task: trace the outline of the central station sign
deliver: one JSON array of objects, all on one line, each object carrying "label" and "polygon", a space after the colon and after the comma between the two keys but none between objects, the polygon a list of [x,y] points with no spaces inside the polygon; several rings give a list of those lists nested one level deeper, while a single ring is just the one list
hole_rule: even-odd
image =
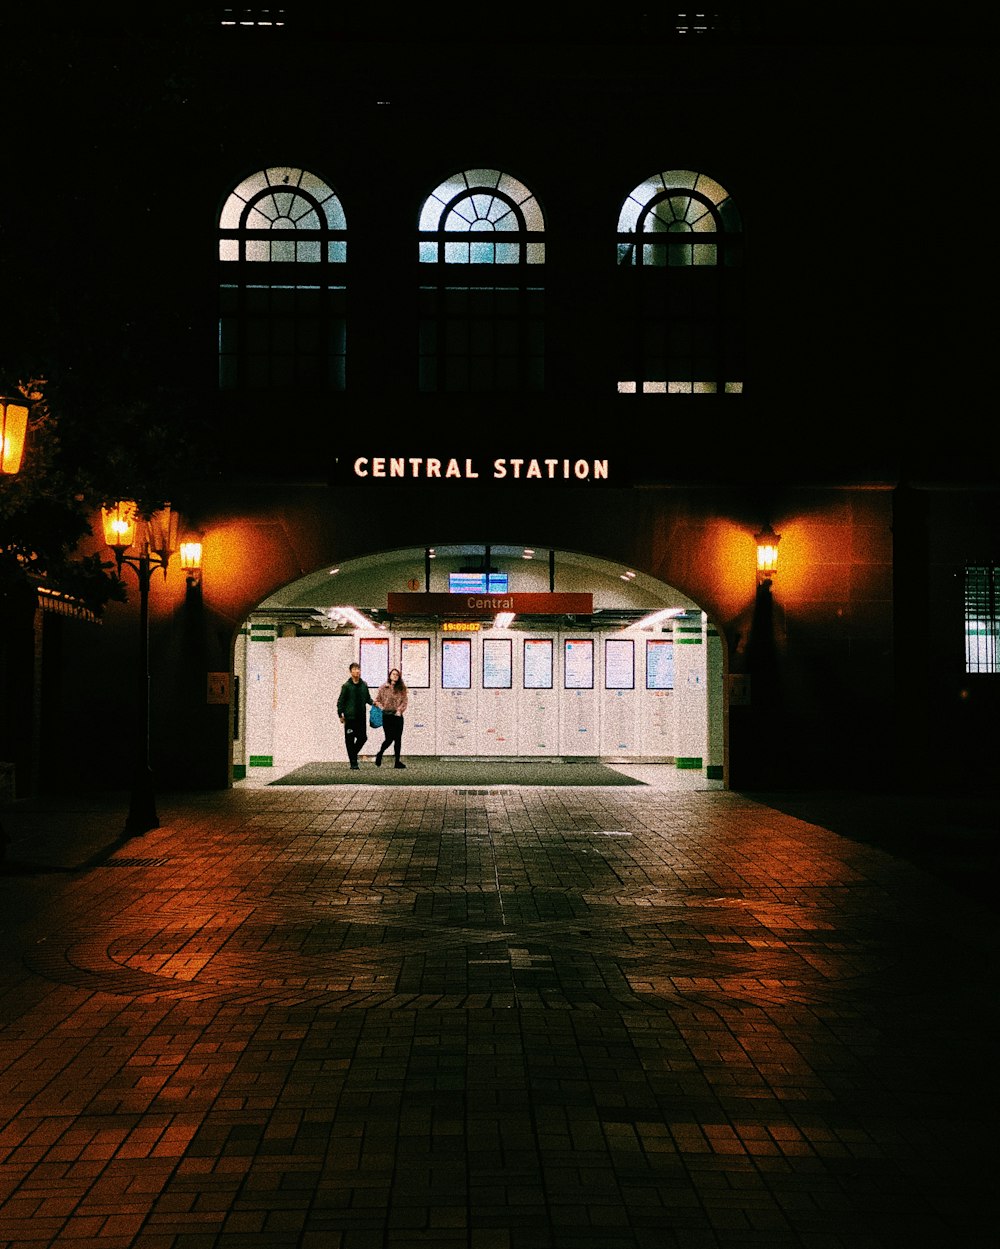
[{"label": "central station sign", "polygon": [[542,615],[591,615],[593,610],[593,593],[549,593],[539,592],[494,594],[412,593],[390,592],[387,597],[387,610],[391,615],[406,616],[424,615],[474,618],[493,615],[500,612],[511,612],[519,616]]},{"label": "central station sign", "polygon": [[353,451],[336,456],[332,478],[339,484],[378,485],[392,483],[479,483],[537,485],[592,485],[625,484],[619,464],[612,473],[611,461],[605,456],[583,456],[579,451],[572,454],[499,455],[482,452],[473,455],[365,453]]}]

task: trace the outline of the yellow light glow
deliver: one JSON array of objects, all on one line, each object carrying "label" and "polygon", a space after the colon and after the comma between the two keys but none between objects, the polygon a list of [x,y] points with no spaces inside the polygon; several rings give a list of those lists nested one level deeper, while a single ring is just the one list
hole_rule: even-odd
[{"label": "yellow light glow", "polygon": [[179,549],[180,563],[182,570],[193,570],[200,569],[202,561],[202,542],[191,540],[181,542]]},{"label": "yellow light glow", "polygon": [[0,397],[0,472],[7,474],[15,474],[19,470],[23,454],[29,408],[23,400],[5,397]]},{"label": "yellow light glow", "polygon": [[102,523],[105,543],[110,547],[125,550],[135,542],[137,519],[137,504],[131,500],[121,500],[109,507],[102,507]]},{"label": "yellow light glow", "polygon": [[778,558],[778,544],[781,538],[768,524],[761,532],[755,535],[755,539],[757,546],[757,568],[758,576],[762,578],[773,577],[777,570]]}]

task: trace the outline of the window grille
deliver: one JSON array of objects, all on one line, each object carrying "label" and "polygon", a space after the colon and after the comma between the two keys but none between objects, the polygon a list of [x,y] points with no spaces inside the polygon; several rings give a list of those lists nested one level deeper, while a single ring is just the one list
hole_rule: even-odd
[{"label": "window grille", "polygon": [[466,169],[446,179],[424,200],[419,217],[418,260],[422,267],[419,301],[419,390],[513,392],[544,388],[544,290],[540,279],[545,259],[544,216],[534,194],[520,181],[497,169]]},{"label": "window grille", "polygon": [[968,566],[965,571],[965,615],[966,673],[996,674],[1000,633],[997,605],[998,569],[993,564],[986,566]]},{"label": "window grille", "polygon": [[741,271],[743,235],[741,217],[727,190],[713,178],[696,170],[672,169],[649,177],[634,187],[620,208],[617,226],[617,307],[609,318],[614,333],[619,393],[652,394],[740,393],[745,375]]},{"label": "window grille", "polygon": [[300,168],[270,167],[245,178],[226,198],[219,219],[220,298],[219,347],[220,388],[256,390],[307,387],[325,391],[343,391],[346,384],[346,284],[336,277],[345,272],[347,255],[346,219],[339,197],[321,177]]}]

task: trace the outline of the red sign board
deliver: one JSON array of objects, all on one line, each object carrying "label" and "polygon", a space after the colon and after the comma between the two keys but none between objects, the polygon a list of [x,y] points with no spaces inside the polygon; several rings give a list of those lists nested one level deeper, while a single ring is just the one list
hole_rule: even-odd
[{"label": "red sign board", "polygon": [[475,618],[492,616],[500,612],[511,612],[519,616],[544,615],[591,615],[593,610],[593,593],[485,593],[467,594],[445,593],[405,593],[389,592],[386,608],[391,615],[406,616],[442,616]]}]

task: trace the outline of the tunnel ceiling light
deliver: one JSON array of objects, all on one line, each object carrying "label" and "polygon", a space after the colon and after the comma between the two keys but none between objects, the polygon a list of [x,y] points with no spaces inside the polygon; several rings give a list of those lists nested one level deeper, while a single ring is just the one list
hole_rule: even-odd
[{"label": "tunnel ceiling light", "polygon": [[628,626],[628,629],[637,630],[646,630],[654,628],[667,620],[681,616],[685,614],[685,608],[671,608],[657,611],[646,616]]},{"label": "tunnel ceiling light", "polygon": [[340,623],[349,623],[358,628],[373,629],[384,629],[385,625],[376,623],[353,606],[332,606],[327,609],[327,614],[330,619]]},{"label": "tunnel ceiling light", "polygon": [[502,612],[497,614],[494,620],[494,627],[498,629],[504,629],[509,628],[515,618],[515,613],[511,612]]}]

